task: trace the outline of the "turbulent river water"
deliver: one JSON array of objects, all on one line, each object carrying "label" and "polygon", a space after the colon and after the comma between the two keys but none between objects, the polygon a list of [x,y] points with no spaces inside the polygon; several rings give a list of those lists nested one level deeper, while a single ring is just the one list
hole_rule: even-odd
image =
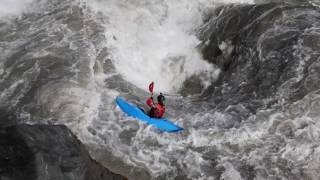
[{"label": "turbulent river water", "polygon": [[[129,178],[138,180],[151,179],[221,179],[228,180],[251,179],[319,179],[320,155],[320,4],[317,0],[293,1],[205,0],[80,0],[50,0],[4,1],[0,4],[0,57],[0,116],[11,121],[0,123],[3,127],[17,123],[66,124],[86,146],[94,158],[108,168]],[[147,88],[151,81],[155,81],[155,91],[166,93],[166,117],[186,129],[179,133],[165,133],[132,118],[125,116],[115,104],[115,97],[120,95],[146,109],[144,104],[149,95]]]}]

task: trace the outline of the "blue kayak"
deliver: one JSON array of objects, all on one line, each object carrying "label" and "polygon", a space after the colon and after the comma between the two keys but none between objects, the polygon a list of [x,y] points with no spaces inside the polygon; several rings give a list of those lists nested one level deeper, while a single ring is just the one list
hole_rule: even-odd
[{"label": "blue kayak", "polygon": [[169,132],[177,132],[182,130],[184,129],[174,124],[168,120],[161,118],[163,119],[152,118],[147,115],[140,109],[138,107],[127,102],[122,98],[117,96],[116,101],[117,104],[121,109],[123,111],[129,116],[136,118],[140,120],[156,127],[162,131]]}]

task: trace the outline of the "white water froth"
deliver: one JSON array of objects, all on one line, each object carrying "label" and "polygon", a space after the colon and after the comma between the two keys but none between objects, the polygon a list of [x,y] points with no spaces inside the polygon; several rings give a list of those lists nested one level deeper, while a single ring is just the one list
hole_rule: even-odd
[{"label": "white water froth", "polygon": [[[107,41],[105,45],[109,48],[110,56],[117,70],[125,79],[141,88],[145,89],[152,80],[156,82],[156,90],[170,92],[178,90],[185,79],[194,74],[204,73],[213,76],[217,75],[215,68],[204,61],[196,48],[200,42],[195,35],[195,31],[202,23],[202,13],[208,9],[215,7],[217,3],[222,3],[227,1],[199,0],[191,1],[186,0],[172,1],[159,0],[145,1],[107,0],[103,1],[89,1],[88,4],[104,16]],[[190,122],[201,122],[201,117],[194,115],[188,116],[187,112],[177,112],[173,119],[175,123],[189,129],[182,134],[175,134],[160,133],[153,127],[127,117],[117,108],[113,104],[113,100],[118,93],[108,89],[101,88],[102,100],[103,104],[99,110],[99,115],[102,119],[93,119],[88,131],[83,129],[81,140],[87,139],[86,144],[91,147],[97,144],[111,151],[113,156],[119,157],[127,164],[147,170],[153,178],[166,174],[172,174],[172,180],[178,173],[178,167],[173,161],[184,167],[182,174],[186,174],[190,179],[213,179],[202,170],[203,166],[209,166],[208,162],[202,158],[201,154],[192,150],[188,150],[189,146],[197,147],[215,144],[219,144],[220,141],[214,138],[209,130],[201,130],[186,126]],[[230,178],[234,175],[238,177],[236,172],[227,171],[223,177]],[[98,159],[106,157],[100,154],[93,154]],[[118,173],[129,174],[125,168]],[[181,122],[177,120],[180,113]],[[228,1],[228,2],[245,2],[243,1]],[[130,177],[135,180],[139,177]],[[125,138],[121,136],[133,136]],[[226,136],[223,140],[229,140]]]},{"label": "white water froth", "polygon": [[29,4],[33,2],[35,0],[1,0],[0,3],[0,18],[8,16],[17,15],[18,15],[24,11],[25,11],[28,5]]},{"label": "white water froth", "polygon": [[[215,6],[215,3],[221,3],[225,1],[202,0],[192,1],[183,0],[177,1],[166,1],[162,0],[142,1],[107,0],[105,1],[92,1],[88,2],[95,10],[102,13],[107,19],[105,23],[107,41],[107,45],[111,53],[111,58],[117,70],[127,81],[132,83],[143,89],[145,89],[151,81],[155,82],[157,91],[171,92],[179,90],[183,82],[192,75],[203,73],[211,75],[207,78],[203,79],[203,84],[208,84],[217,74],[216,69],[211,65],[202,59],[201,55],[196,48],[200,42],[195,35],[195,29],[202,24],[202,13],[207,10]],[[244,2],[242,1],[232,1],[235,2]]]}]

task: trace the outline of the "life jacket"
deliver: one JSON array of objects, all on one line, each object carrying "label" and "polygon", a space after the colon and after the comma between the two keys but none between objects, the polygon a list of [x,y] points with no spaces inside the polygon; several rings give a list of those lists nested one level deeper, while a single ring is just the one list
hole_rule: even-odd
[{"label": "life jacket", "polygon": [[153,99],[151,97],[147,99],[146,103],[149,107],[153,107],[154,105]]},{"label": "life jacket", "polygon": [[150,99],[147,99],[146,103],[150,108],[151,106],[151,108],[148,114],[151,117],[158,118],[162,118],[163,114],[164,116],[165,110],[165,106],[158,103],[154,103],[152,98],[148,98]]}]

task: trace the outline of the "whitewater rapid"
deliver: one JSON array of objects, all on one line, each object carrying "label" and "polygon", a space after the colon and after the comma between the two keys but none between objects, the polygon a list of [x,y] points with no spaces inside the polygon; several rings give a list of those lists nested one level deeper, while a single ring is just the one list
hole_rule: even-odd
[{"label": "whitewater rapid", "polygon": [[118,1],[88,1],[89,5],[96,11],[101,13],[107,19],[105,25],[107,42],[106,46],[110,48],[112,61],[116,69],[126,80],[142,89],[146,88],[150,82],[154,81],[157,87],[156,92],[177,92],[181,87],[183,82],[192,75],[202,73],[207,74],[206,79],[203,79],[203,85],[207,84],[215,78],[218,70],[208,63],[204,61],[196,48],[200,42],[196,36],[196,27],[202,25],[203,7],[210,8],[213,2],[189,1],[164,1],[160,0],[150,1]]},{"label": "whitewater rapid", "polygon": [[[238,96],[230,97],[222,110],[216,107],[215,100],[225,95],[232,87],[226,83],[221,85],[221,94],[210,96],[200,96],[197,92],[183,97],[179,93],[185,81],[194,78],[202,91],[210,90],[223,70],[202,58],[201,46],[210,44],[209,37],[205,43],[199,37],[202,29],[210,29],[211,15],[219,12],[217,16],[226,12],[226,20],[232,6],[215,12],[213,9],[229,3],[253,4],[253,1],[229,0],[101,0],[88,1],[80,0],[47,0],[21,1],[0,1],[1,18],[0,35],[2,34],[0,44],[0,109],[15,115],[19,123],[35,124],[39,123],[67,125],[88,148],[92,156],[106,167],[131,179],[143,180],[154,179],[222,179],[229,180],[248,179],[289,178],[286,173],[299,174],[300,166],[311,179],[317,179],[319,144],[319,113],[318,104],[319,94],[315,90],[286,107],[284,102],[291,89],[284,85],[303,79],[303,68],[318,50],[307,47],[302,39],[294,45],[294,52],[300,63],[295,72],[298,75],[283,85],[277,95],[279,99],[275,106],[267,107],[269,99],[259,99],[259,94],[249,94],[252,98],[265,103],[265,109],[246,109],[246,103],[231,104]],[[145,101],[150,95],[147,88],[151,81],[155,82],[155,93],[164,92],[168,94],[166,104],[166,117],[186,130],[176,134],[164,133],[135,119],[126,116],[115,104],[114,99],[119,95],[146,109]],[[276,33],[282,34],[275,25],[275,30],[271,29],[259,38],[257,50],[262,58],[277,57],[277,51],[264,51]],[[226,58],[235,49],[229,37],[222,37],[216,46]],[[313,37],[320,33],[315,21],[315,27],[306,30],[302,35]],[[301,11],[302,16],[316,17],[317,9],[307,12]],[[298,30],[289,28],[292,22],[288,21],[288,34]],[[215,27],[232,25],[223,22],[217,23]],[[317,78],[317,71],[310,68],[310,72]],[[247,82],[239,82],[239,87],[245,86]],[[281,14],[284,19],[292,15]],[[252,59],[250,54],[244,59]]]},{"label": "whitewater rapid", "polygon": [[[202,25],[208,11],[223,3],[231,3],[222,1],[168,1],[156,0],[154,1],[93,1],[87,2],[104,20],[106,43],[110,53],[108,56],[115,67],[115,72],[120,74],[124,82],[113,74],[107,78],[107,83],[117,87],[115,91],[104,85],[103,91],[98,90],[103,98],[99,109],[99,118],[95,118],[89,126],[89,132],[95,135],[95,140],[86,141],[93,150],[94,157],[104,162],[108,167],[133,179],[173,179],[177,177],[196,179],[212,179],[207,174],[210,170],[210,162],[203,158],[203,153],[193,149],[198,147],[213,146],[224,141],[223,139],[216,139],[212,136],[215,132],[214,128],[207,128],[211,124],[224,123],[226,117],[222,114],[211,112],[205,105],[201,105],[203,113],[199,112],[199,108],[194,108],[190,98],[184,100],[179,97],[167,97],[167,117],[171,119],[177,124],[187,129],[183,132],[178,134],[170,134],[162,133],[152,127],[128,117],[124,117],[121,111],[114,104],[113,100],[119,93],[138,105],[143,107],[144,102],[148,95],[146,91],[150,82],[155,81],[155,92],[177,93],[185,80],[193,75],[199,76],[204,89],[214,82],[220,72],[220,70],[202,59],[198,47],[201,42],[196,37],[198,28]],[[237,179],[239,173],[229,164],[230,169],[222,176],[226,178]],[[215,122],[210,122],[212,113],[215,117]],[[127,82],[141,89],[132,88]],[[111,158],[108,153],[112,153],[116,157]],[[250,1],[241,1],[247,3],[253,3]],[[87,139],[87,135],[81,139]],[[96,142],[100,144],[97,148]]]}]

